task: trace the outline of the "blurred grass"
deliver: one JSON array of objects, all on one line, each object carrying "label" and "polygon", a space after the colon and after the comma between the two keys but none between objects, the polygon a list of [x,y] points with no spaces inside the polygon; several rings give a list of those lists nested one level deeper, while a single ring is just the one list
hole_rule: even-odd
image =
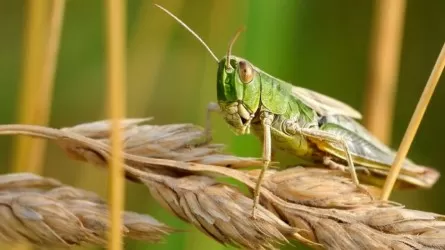
[{"label": "blurred grass", "polygon": [[376,2],[374,9],[369,66],[369,77],[367,85],[365,89],[366,95],[363,122],[367,129],[384,143],[390,143],[390,139],[393,122],[393,115],[395,95],[397,89],[401,44],[403,37],[406,0],[389,1],[381,0]]},{"label": "blurred grass", "polygon": [[[170,10],[201,35],[219,58],[225,54],[229,40],[242,24],[247,28],[234,47],[234,54],[244,57],[265,71],[286,81],[327,94],[360,109],[365,97],[371,32],[373,1],[362,2],[346,0],[332,2],[320,1],[246,1],[197,1],[160,0],[155,2]],[[154,1],[142,0],[130,0],[128,4],[127,20],[128,28],[128,98],[127,115],[132,116],[155,116],[154,124],[191,122],[204,125],[206,103],[216,100],[216,64],[197,40],[153,5]],[[105,34],[103,1],[76,0],[67,2],[50,123],[53,127],[69,126],[83,122],[105,118],[105,99],[106,89]],[[405,26],[400,65],[399,82],[395,107],[392,146],[398,146],[445,37],[444,1],[432,0],[427,2],[407,1]],[[0,64],[2,89],[0,93],[0,123],[13,123],[21,104],[17,106],[21,69],[23,64],[22,43],[25,24],[25,1],[0,0]],[[168,213],[150,198],[144,187],[127,182],[126,207],[131,210],[149,213],[173,227],[187,229],[185,233],[171,234],[164,244],[151,245],[130,241],[126,242],[125,249],[187,249],[224,248]],[[441,79],[409,154],[410,158],[421,164],[435,167],[444,172],[442,157],[445,146],[445,134],[441,120],[442,108],[445,104],[444,79]],[[44,174],[106,196],[107,174],[104,170],[68,160],[55,146],[49,145]],[[442,178],[432,190],[395,192],[392,198],[413,208],[445,213],[445,202],[441,198],[445,183]],[[252,136],[234,136],[219,116],[213,115],[215,141],[229,144],[227,149],[240,155],[260,156],[260,142]],[[1,137],[0,160],[3,172],[8,172],[11,165],[12,139]]]}]

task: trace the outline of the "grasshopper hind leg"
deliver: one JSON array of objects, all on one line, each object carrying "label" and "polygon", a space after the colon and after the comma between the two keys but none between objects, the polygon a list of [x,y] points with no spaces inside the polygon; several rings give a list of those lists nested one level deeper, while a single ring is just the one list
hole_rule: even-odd
[{"label": "grasshopper hind leg", "polygon": [[[358,179],[356,169],[348,146],[346,140],[341,137],[333,135],[324,131],[317,130],[304,128],[300,132],[309,139],[320,142],[327,141],[333,143],[339,143],[342,147],[345,152],[346,156],[346,160],[348,164],[348,168],[351,175],[352,180],[356,186],[358,190],[362,191],[368,195],[373,199],[374,197],[370,194],[368,190],[360,184]],[[323,161],[328,164],[329,167],[334,166],[334,168],[340,167],[340,169],[343,169],[340,164],[339,164],[338,164],[327,158],[324,158]],[[333,162],[336,165],[332,165]]]}]

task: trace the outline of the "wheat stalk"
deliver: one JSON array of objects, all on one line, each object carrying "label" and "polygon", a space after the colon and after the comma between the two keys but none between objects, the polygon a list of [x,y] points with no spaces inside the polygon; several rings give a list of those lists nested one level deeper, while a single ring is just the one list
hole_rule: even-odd
[{"label": "wheat stalk", "polygon": [[[341,171],[322,168],[312,168],[294,167],[279,171],[272,169],[267,172],[257,219],[250,218],[252,197],[241,192],[238,186],[225,184],[215,178],[221,176],[233,178],[251,189],[255,186],[258,170],[241,170],[242,166],[261,165],[260,159],[238,157],[223,153],[223,146],[206,142],[205,131],[193,124],[141,125],[148,119],[129,119],[120,121],[121,126],[124,130],[124,145],[125,175],[130,180],[144,184],[156,200],[175,215],[192,224],[211,237],[220,242],[250,249],[269,249],[298,240],[315,248],[338,249],[445,249],[445,217],[439,214],[407,209],[396,203],[377,200],[357,190],[347,174]],[[107,168],[110,154],[109,138],[110,124],[107,120],[60,129],[26,125],[0,125],[0,134],[17,134],[34,136],[54,140],[70,157]],[[368,191],[376,197],[381,193],[379,188],[367,186]]]},{"label": "wheat stalk", "polygon": [[[29,173],[14,173],[0,176],[0,240],[11,245],[26,242],[42,247],[65,248],[77,245],[91,245],[107,246],[107,233],[109,226],[107,204],[97,194],[65,185],[56,180]],[[122,215],[123,223],[122,234],[128,238],[152,242],[160,242],[168,233],[173,232],[171,228],[146,215],[125,211]]]}]

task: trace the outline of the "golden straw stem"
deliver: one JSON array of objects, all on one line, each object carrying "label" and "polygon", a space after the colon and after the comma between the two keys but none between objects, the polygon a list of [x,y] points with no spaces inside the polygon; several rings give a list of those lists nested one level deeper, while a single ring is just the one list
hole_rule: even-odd
[{"label": "golden straw stem", "polygon": [[385,182],[383,189],[382,196],[381,200],[387,200],[389,197],[397,177],[400,171],[401,165],[406,156],[422,119],[432,95],[438,82],[444,68],[445,64],[445,42],[444,44],[425,87],[411,119],[402,141],[393,164],[390,171],[389,175]]},{"label": "golden straw stem", "polygon": [[[35,94],[37,95],[36,101],[34,107],[34,124],[46,125],[49,120],[51,109],[52,98],[57,61],[59,49],[66,0],[52,0],[51,17],[49,25],[49,31],[43,60],[42,81]],[[29,155],[30,160],[29,165],[29,170],[37,173],[41,172],[46,148],[46,140],[33,140],[31,143],[31,147]]]},{"label": "golden straw stem", "polygon": [[[34,106],[38,97],[36,91],[41,82],[42,78],[43,48],[45,40],[44,39],[46,31],[47,12],[48,8],[47,1],[31,1],[27,1],[27,14],[25,18],[26,25],[25,29],[23,49],[23,55],[22,84],[17,107],[19,111],[17,119],[17,123],[28,124],[35,124],[34,113],[35,113]],[[28,171],[33,172],[37,170],[30,168],[31,159],[29,155],[31,147],[32,138],[27,138],[20,136],[15,139],[13,159],[12,160],[12,168],[14,172]]]},{"label": "golden straw stem", "polygon": [[111,229],[108,237],[110,250],[118,250],[122,249],[122,241],[121,228],[122,222],[121,213],[124,203],[124,181],[123,177],[122,132],[120,127],[119,120],[124,118],[125,114],[125,94],[124,89],[126,78],[125,54],[126,24],[126,4],[124,0],[106,0],[107,36],[108,78],[108,91],[109,113],[112,121],[111,146],[112,144],[111,154],[109,186],[109,192]]},{"label": "golden straw stem", "polygon": [[374,135],[385,143],[389,143],[391,136],[395,94],[396,92],[399,67],[400,54],[403,36],[404,19],[406,0],[395,0],[391,1],[381,0],[376,2],[377,7],[374,15],[373,40],[371,44],[370,79],[366,90],[365,117],[365,125]]},{"label": "golden straw stem", "polygon": [[[47,20],[48,2],[28,1],[26,7],[27,14],[25,18],[26,26],[24,32],[23,55],[22,84],[19,98],[18,107],[19,111],[17,119],[17,123],[32,124],[36,124],[35,104],[40,97],[36,92],[42,83],[42,74],[44,55],[45,35],[47,30],[46,25]],[[18,136],[15,140],[14,150],[11,167],[14,172],[22,172],[24,171],[38,173],[41,171],[41,167],[37,168],[34,160],[37,160],[31,156],[34,147],[36,147],[35,143],[40,140]],[[19,250],[31,249],[31,246],[27,244],[20,244],[10,247],[15,250]]]}]

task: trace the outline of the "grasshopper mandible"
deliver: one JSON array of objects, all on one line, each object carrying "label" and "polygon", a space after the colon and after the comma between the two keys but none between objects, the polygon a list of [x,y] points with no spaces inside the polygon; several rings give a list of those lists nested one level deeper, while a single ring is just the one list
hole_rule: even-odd
[{"label": "grasshopper mandible", "polygon": [[[264,164],[256,183],[252,213],[255,218],[255,209],[259,202],[260,190],[264,175],[271,161],[272,149],[279,149],[316,164],[321,164],[331,168],[348,169],[355,184],[361,188],[355,165],[364,171],[360,176],[360,180],[375,185],[382,185],[395,157],[395,152],[376,138],[354,119],[361,119],[361,114],[347,104],[311,90],[295,86],[268,74],[255,66],[245,59],[232,55],[230,50],[241,32],[240,29],[231,40],[226,56],[219,60],[205,42],[192,30],[178,18],[161,6],[156,5],[172,17],[195,36],[204,46],[218,63],[217,78],[217,95],[218,103],[210,103],[208,107],[207,119],[213,111],[220,113],[229,125],[233,132],[239,135],[249,133],[251,129],[263,142],[262,157]],[[417,165],[407,158],[398,177],[398,187],[411,187],[430,188],[440,176],[439,172],[433,168]],[[211,129],[209,124],[206,129]]]}]

